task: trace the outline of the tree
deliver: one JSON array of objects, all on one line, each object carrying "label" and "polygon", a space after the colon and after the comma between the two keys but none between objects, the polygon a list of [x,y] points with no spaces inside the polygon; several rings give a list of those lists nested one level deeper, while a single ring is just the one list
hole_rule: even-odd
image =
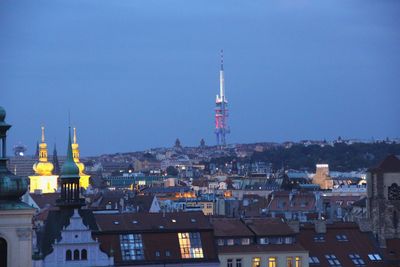
[{"label": "tree", "polygon": [[176,176],[180,173],[179,172],[174,166],[168,166],[166,170],[167,174],[167,175],[172,176]]}]

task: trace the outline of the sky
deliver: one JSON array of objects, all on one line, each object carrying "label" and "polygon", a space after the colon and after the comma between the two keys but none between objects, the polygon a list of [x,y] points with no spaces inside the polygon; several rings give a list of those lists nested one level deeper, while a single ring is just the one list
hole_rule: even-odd
[{"label": "sky", "polygon": [[34,154],[43,124],[46,128],[46,140],[51,151],[56,142],[59,154],[65,154],[69,124],[76,127],[82,156],[142,150],[155,147],[172,146],[178,136],[183,146],[196,146],[203,137],[208,145],[215,145],[214,124],[215,95],[219,92],[219,50],[224,49],[226,93],[229,104],[231,134],[227,137],[228,143],[245,143],[311,139],[332,140],[340,136],[344,138],[375,139],[400,137],[400,0],[350,0],[262,0],[241,1],[235,0],[37,0],[0,0],[0,103],[7,111],[6,121],[12,125],[8,139],[9,154],[12,146],[20,142],[28,147],[27,154]]}]

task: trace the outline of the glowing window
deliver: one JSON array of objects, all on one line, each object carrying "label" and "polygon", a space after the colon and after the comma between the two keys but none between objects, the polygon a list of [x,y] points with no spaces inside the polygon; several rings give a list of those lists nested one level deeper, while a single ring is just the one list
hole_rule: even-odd
[{"label": "glowing window", "polygon": [[252,267],[260,267],[261,265],[261,259],[258,257],[256,257],[252,259]]},{"label": "glowing window", "polygon": [[288,267],[293,267],[293,258],[291,257],[287,257],[286,260],[287,264],[285,265]]},{"label": "glowing window", "polygon": [[349,256],[352,261],[355,265],[356,266],[365,266],[365,262],[364,261],[360,256],[359,254],[349,254]]},{"label": "glowing window", "polygon": [[188,232],[186,233],[178,233],[178,237],[180,246],[181,255],[183,259],[192,258],[204,258],[203,253],[200,235],[199,232]]},{"label": "glowing window", "polygon": [[302,265],[302,261],[301,257],[297,256],[295,258],[295,267],[301,267]]},{"label": "glowing window", "polygon": [[276,267],[277,261],[276,263],[276,258],[274,257],[270,257],[268,261],[268,267]]},{"label": "glowing window", "polygon": [[142,239],[140,234],[127,234],[125,235],[120,235],[122,260],[143,260],[144,258]]}]

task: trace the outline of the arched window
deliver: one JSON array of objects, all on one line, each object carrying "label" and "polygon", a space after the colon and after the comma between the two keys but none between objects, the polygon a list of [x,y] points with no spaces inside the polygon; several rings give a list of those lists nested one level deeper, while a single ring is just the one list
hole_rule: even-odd
[{"label": "arched window", "polygon": [[393,183],[388,189],[388,199],[391,200],[400,200],[400,187],[395,183]]},{"label": "arched window", "polygon": [[71,250],[67,250],[66,253],[66,261],[68,261],[72,260],[72,254]]},{"label": "arched window", "polygon": [[87,250],[85,249],[84,248],[81,252],[81,260],[87,260]]},{"label": "arched window", "polygon": [[75,250],[74,251],[74,260],[80,260],[80,256],[79,258],[80,254],[80,253],[78,249],[77,249]]}]

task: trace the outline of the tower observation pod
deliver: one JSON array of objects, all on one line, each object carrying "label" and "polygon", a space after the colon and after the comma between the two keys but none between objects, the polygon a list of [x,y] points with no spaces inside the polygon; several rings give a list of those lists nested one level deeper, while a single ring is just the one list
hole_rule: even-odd
[{"label": "tower observation pod", "polygon": [[228,124],[228,102],[225,95],[224,69],[223,54],[223,50],[221,50],[221,54],[220,79],[220,90],[219,95],[216,96],[215,120],[215,131],[217,142],[217,146],[222,146],[220,147],[226,146],[226,135],[230,133],[230,130]]}]

